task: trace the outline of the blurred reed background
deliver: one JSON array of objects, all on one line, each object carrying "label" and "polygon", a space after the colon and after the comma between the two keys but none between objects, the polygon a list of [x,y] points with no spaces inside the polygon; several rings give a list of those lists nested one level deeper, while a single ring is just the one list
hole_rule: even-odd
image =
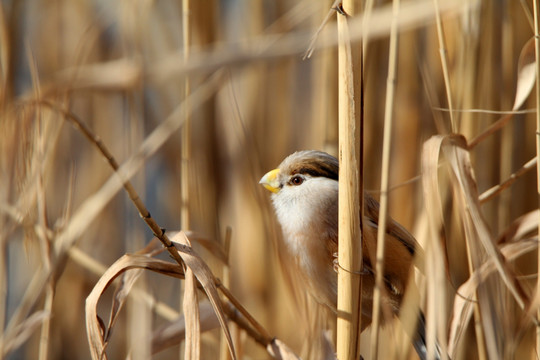
[{"label": "blurred reed background", "polygon": [[[190,229],[222,245],[228,226],[232,229],[228,268],[225,272],[212,254],[195,243],[195,248],[247,309],[270,332],[300,354],[306,346],[303,326],[280,270],[275,245],[281,234],[270,207],[269,196],[257,181],[291,152],[301,149],[321,149],[337,155],[337,63],[336,40],[323,31],[312,58],[303,60],[303,52],[332,5],[330,1],[290,0],[256,1],[191,1],[186,28],[181,1],[7,0],[0,2],[0,265],[0,356],[9,359],[88,359],[90,355],[85,326],[85,300],[104,270],[124,254],[142,249],[153,237],[124,192],[120,191],[73,241],[67,259],[54,252],[56,236],[66,229],[81,206],[114,174],[101,155],[58,109],[68,109],[98,135],[120,164],[134,154],[149,134],[175,112],[188,95],[206,86],[203,100],[189,100],[189,126],[167,134],[168,138],[132,177],[134,186],[156,221],[169,231]],[[390,214],[426,244],[430,239],[420,176],[423,143],[432,136],[451,132],[448,97],[454,109],[512,110],[518,82],[518,57],[533,33],[532,1],[468,1],[441,13],[448,80],[443,75],[435,16],[427,16],[400,30],[390,177]],[[142,296],[131,296],[117,323],[106,351],[110,359],[149,358],[152,331],[169,320],[155,310],[158,301],[181,313],[183,281],[147,271],[136,284],[155,299],[147,303]],[[370,40],[365,53],[365,188],[378,196],[389,39],[390,1],[376,2],[372,13],[383,17],[379,31]],[[502,182],[535,156],[535,113],[518,113],[501,129],[469,151],[480,193]],[[485,342],[489,359],[495,352],[502,358],[535,358],[532,320],[517,305],[499,277],[494,274],[490,304],[481,315],[492,320],[495,343]],[[450,280],[438,285],[447,304],[436,322],[448,330],[455,314],[452,307],[458,287],[470,277],[462,215],[448,184],[454,180],[440,176]],[[493,241],[520,216],[538,208],[535,171],[530,171],[481,207]],[[454,111],[454,130],[471,140],[503,115],[485,112]],[[532,251],[512,262],[517,279],[531,300],[536,281],[537,257]],[[456,346],[455,359],[483,358],[477,333],[470,322]],[[269,358],[266,350],[240,331],[232,331],[240,359]],[[220,346],[219,329],[202,336],[202,359],[227,358]],[[181,358],[182,350],[176,345],[151,357],[158,359]],[[113,294],[110,289],[100,301],[100,317],[107,319]],[[405,1],[401,7],[433,8],[437,1]],[[53,275],[42,288],[34,287],[34,276],[52,271]],[[535,108],[533,95],[521,108]],[[181,197],[181,182],[188,185],[184,201]],[[335,15],[325,27],[335,29]],[[413,352],[395,358],[417,358]],[[182,145],[190,147],[182,161]],[[43,100],[57,105],[56,110],[43,104]],[[418,16],[404,11],[401,18]],[[525,308],[536,308],[532,299]]]}]

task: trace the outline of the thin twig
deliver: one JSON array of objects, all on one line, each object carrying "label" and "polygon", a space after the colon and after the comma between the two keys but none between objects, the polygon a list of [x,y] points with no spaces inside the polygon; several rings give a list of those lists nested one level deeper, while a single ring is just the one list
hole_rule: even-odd
[{"label": "thin twig", "polygon": [[509,114],[504,116],[491,125],[485,130],[480,134],[475,137],[475,138],[468,142],[468,149],[472,149],[478,145],[478,144],[503,127],[512,119],[513,114]]},{"label": "thin twig", "polygon": [[[511,110],[504,111],[500,111],[485,109],[478,109],[453,109],[452,111],[455,113],[477,113],[484,114],[505,115],[528,114],[536,113],[536,109]],[[450,109],[446,108],[438,107],[434,107],[431,109],[446,112],[450,112]]]},{"label": "thin twig", "polygon": [[488,202],[500,193],[509,187],[514,183],[522,176],[529,171],[533,169],[537,166],[537,158],[535,157],[529,161],[515,172],[511,174],[509,178],[503,182],[492,187],[484,192],[479,196],[479,200],[481,204]]},{"label": "thin twig", "polygon": [[342,0],[335,0],[332,5],[326,16],[319,27],[318,27],[316,31],[313,35],[311,39],[308,47],[305,53],[304,52],[303,60],[307,59],[311,57],[315,48],[315,44],[318,39],[320,34],[325,26],[334,14],[338,5],[340,4]]},{"label": "thin twig", "polygon": [[450,82],[450,78],[446,56],[447,53],[445,40],[444,33],[442,25],[441,14],[439,8],[439,0],[434,0],[435,10],[435,15],[437,28],[437,32],[439,43],[439,48],[443,73],[445,87],[446,89],[446,93],[450,117],[451,126],[452,132],[456,133],[457,129],[457,125],[456,125],[453,113],[452,90]]},{"label": "thin twig", "polygon": [[75,126],[89,141],[95,145],[113,169],[121,179],[123,186],[139,213],[141,217],[150,228],[155,236],[162,242],[164,247],[168,250],[171,255],[182,267],[184,263],[177,250],[166,234],[164,229],[159,226],[156,221],[152,218],[150,213],[138,195],[135,189],[129,180],[125,179],[119,171],[119,165],[108,149],[103,143],[101,139],[97,136],[73,113],[68,110],[61,108],[54,103],[47,100],[42,100],[37,102],[59,112]]},{"label": "thin twig", "polygon": [[388,210],[388,199],[391,145],[392,123],[395,97],[397,72],[398,40],[399,36],[397,26],[397,20],[399,16],[400,4],[400,0],[393,0],[392,28],[390,36],[387,83],[385,103],[383,143],[382,152],[381,179],[381,194],[380,199],[379,222],[377,228],[377,245],[376,249],[375,284],[373,296],[373,317],[372,330],[370,342],[373,353],[373,358],[378,359],[378,339],[380,327],[380,321],[382,301],[382,295],[384,284],[384,267],[385,239]]}]

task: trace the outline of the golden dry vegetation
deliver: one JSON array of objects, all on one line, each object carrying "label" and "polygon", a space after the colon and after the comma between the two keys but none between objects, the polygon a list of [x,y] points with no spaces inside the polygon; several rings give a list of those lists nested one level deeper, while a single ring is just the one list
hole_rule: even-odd
[{"label": "golden dry vegetation", "polygon": [[[257,181],[295,149],[318,149],[338,154],[338,76],[336,15],[330,1],[193,1],[15,0],[0,2],[0,330],[0,359],[87,359],[105,353],[109,359],[229,358],[227,337],[239,359],[273,358],[265,347],[275,336],[296,354],[320,358],[306,339],[306,325],[288,290],[276,248],[281,236],[266,192]],[[437,334],[441,348],[455,359],[530,359],[538,356],[535,322],[540,300],[536,293],[538,266],[537,115],[535,29],[534,1],[412,0],[401,2],[394,33],[391,37],[393,2],[362,2],[348,23],[353,49],[363,48],[364,188],[379,198],[382,178],[389,177],[389,213],[414,234],[425,249],[424,274],[418,273],[419,305],[427,313],[428,341]],[[416,359],[397,320],[382,328],[378,338],[380,359]],[[392,123],[389,170],[382,167],[384,127]],[[310,42],[330,10],[330,17],[315,40],[312,55],[304,58]],[[153,232],[165,243],[180,241],[180,253],[160,245]],[[371,342],[368,334],[362,337],[362,354],[369,359]],[[389,69],[395,69],[395,80],[388,81]],[[217,313],[226,331],[220,330]]]}]

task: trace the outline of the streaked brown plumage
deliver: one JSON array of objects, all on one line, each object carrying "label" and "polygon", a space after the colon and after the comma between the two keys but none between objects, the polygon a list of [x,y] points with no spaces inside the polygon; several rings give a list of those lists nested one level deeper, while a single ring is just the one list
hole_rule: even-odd
[{"label": "streaked brown plumage", "polygon": [[[333,264],[337,252],[338,228],[338,182],[339,164],[337,159],[326,153],[317,151],[301,151],[289,155],[277,168],[264,175],[260,182],[266,188],[273,192],[272,199],[276,214],[282,228],[288,255],[295,263],[306,286],[306,290],[320,303],[335,311],[337,298],[337,276]],[[399,224],[390,218],[387,222],[384,267],[385,290],[383,299],[397,315],[403,297],[415,256],[422,256],[420,247],[412,235]],[[363,329],[371,322],[373,291],[375,280],[371,259],[375,259],[379,213],[379,203],[368,194],[364,193],[364,226],[363,241],[365,274],[363,278],[362,309]],[[414,346],[421,357],[425,356],[425,346],[422,316]]]}]

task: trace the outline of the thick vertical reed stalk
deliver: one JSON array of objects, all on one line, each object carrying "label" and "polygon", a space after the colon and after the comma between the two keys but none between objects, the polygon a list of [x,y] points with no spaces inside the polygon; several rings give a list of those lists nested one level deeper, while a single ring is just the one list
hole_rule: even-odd
[{"label": "thick vertical reed stalk", "polygon": [[[338,68],[339,157],[340,162],[339,177],[339,247],[338,260],[341,268],[338,274],[338,290],[337,349],[337,358],[342,359],[358,359],[360,349],[359,336],[361,325],[360,311],[361,301],[360,297],[361,277],[355,274],[360,272],[362,268],[362,251],[360,239],[359,174],[358,170],[359,148],[359,115],[355,110],[355,76],[359,75],[359,69],[353,65],[353,61],[348,30],[347,15],[338,13],[338,31],[339,35]],[[354,9],[352,0],[342,2],[343,8],[347,14],[352,14]]]},{"label": "thick vertical reed stalk", "polygon": [[395,91],[398,45],[398,34],[397,21],[399,13],[400,0],[393,0],[393,13],[390,37],[389,54],[388,72],[386,94],[383,141],[382,163],[381,170],[381,188],[379,220],[377,236],[376,265],[376,281],[374,290],[371,341],[371,349],[373,353],[373,358],[377,360],[378,348],[378,340],[381,309],[381,295],[383,287],[384,256],[385,246],[385,238],[388,208],[389,172],[392,125],[393,109]]},{"label": "thick vertical reed stalk", "polygon": [[[191,155],[190,152],[191,146],[190,142],[191,122],[189,101],[187,100],[190,92],[190,81],[189,76],[185,76],[185,91],[186,105],[184,110],[185,114],[185,122],[182,129],[181,148],[181,225],[183,230],[189,230],[190,223],[189,208],[189,163]],[[182,5],[182,10],[183,46],[183,57],[186,64],[189,58],[190,43],[189,0],[183,0]]]},{"label": "thick vertical reed stalk", "polygon": [[[200,338],[199,307],[192,304],[197,302],[197,281],[192,270],[186,266],[185,271],[184,296],[182,305],[186,323],[186,334],[184,348],[184,358],[198,360],[200,357]],[[181,142],[181,223],[182,229],[187,230],[190,228],[190,210],[189,206],[191,147],[191,110],[189,100],[190,90],[190,81],[189,76],[185,76],[185,92],[184,92],[186,104],[184,111],[185,115],[185,122],[182,129]],[[189,58],[191,41],[190,43],[190,0],[182,0],[182,20],[184,60],[187,64]],[[193,301],[187,301],[189,297]]]},{"label": "thick vertical reed stalk", "polygon": [[[537,123],[536,132],[536,141],[537,163],[537,185],[538,203],[540,207],[540,139],[540,36],[540,27],[538,15],[539,0],[534,0],[534,21],[535,43],[536,76],[536,125]],[[536,327],[536,353],[540,353],[540,327]],[[540,246],[538,252],[538,273],[540,273]],[[540,288],[540,275],[537,278],[537,292]],[[540,220],[539,222],[539,236],[540,238]],[[536,315],[540,320],[540,312]]]}]

